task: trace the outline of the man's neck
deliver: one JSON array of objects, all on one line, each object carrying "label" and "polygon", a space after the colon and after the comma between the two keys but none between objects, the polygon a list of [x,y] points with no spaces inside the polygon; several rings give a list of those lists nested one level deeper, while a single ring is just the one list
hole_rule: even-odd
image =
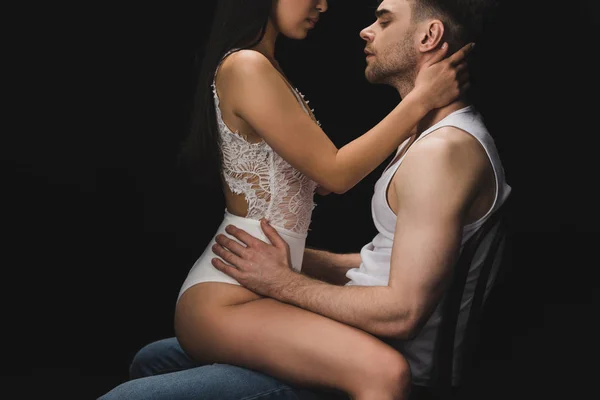
[{"label": "man's neck", "polygon": [[[431,110],[418,124],[415,130],[415,135],[418,137],[426,130],[447,116],[456,111],[469,105],[469,103],[464,96],[443,107]],[[404,98],[414,87],[414,79],[410,80],[404,79],[391,83],[391,86],[397,90],[401,98]]]},{"label": "man's neck", "polygon": [[459,99],[451,103],[446,106],[432,110],[418,123],[416,131],[417,136],[452,113],[469,105],[467,101],[463,99]]}]

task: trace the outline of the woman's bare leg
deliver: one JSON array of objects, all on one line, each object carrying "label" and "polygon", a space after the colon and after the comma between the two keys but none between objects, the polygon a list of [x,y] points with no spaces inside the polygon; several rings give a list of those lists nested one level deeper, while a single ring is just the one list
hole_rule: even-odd
[{"label": "woman's bare leg", "polygon": [[[308,311],[270,299],[260,298],[243,288],[225,284],[207,283],[194,286],[184,293],[177,307],[175,324],[178,338],[184,349],[201,363],[227,363],[260,371],[293,384],[317,388],[331,388],[341,390],[358,400],[394,400],[407,398],[410,385],[410,369],[403,356],[387,344],[360,330]],[[228,305],[222,303],[223,299],[247,299],[242,304]]]}]

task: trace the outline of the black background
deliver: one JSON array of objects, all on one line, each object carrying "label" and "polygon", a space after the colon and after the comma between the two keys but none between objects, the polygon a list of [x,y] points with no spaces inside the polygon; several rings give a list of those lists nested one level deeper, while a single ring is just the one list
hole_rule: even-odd
[{"label": "black background", "polygon": [[[105,5],[24,10],[9,37],[9,47],[17,52],[8,62],[16,67],[6,118],[12,125],[1,134],[3,253],[3,342],[2,383],[22,391],[38,391],[50,397],[92,399],[126,379],[129,361],[140,347],[154,340],[172,336],[173,305],[181,283],[222,219],[222,195],[191,184],[184,172],[175,167],[175,156],[188,119],[195,76],[194,57],[199,55],[210,25],[214,0],[191,4],[165,3],[111,6]],[[597,5],[583,2],[504,1],[505,5],[486,27],[487,38],[476,47],[479,59],[474,77],[482,90],[480,106],[503,159],[508,182],[513,188],[511,271],[492,301],[477,387],[478,398],[577,398],[593,380],[598,330],[593,327],[598,303],[597,248],[600,239],[597,185],[597,62]],[[382,119],[399,100],[392,88],[369,85],[364,78],[363,43],[357,32],[373,21],[373,3],[365,1],[335,1],[306,41],[281,40],[277,56],[292,81],[309,99],[326,133],[339,147],[360,135]],[[337,251],[358,251],[375,233],[370,214],[370,197],[381,166],[347,194],[318,197],[308,244]]]}]

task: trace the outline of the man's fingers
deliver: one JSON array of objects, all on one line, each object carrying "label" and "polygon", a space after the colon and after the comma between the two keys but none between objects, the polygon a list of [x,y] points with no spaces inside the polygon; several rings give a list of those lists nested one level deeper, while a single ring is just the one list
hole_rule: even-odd
[{"label": "man's fingers", "polygon": [[270,225],[266,219],[261,219],[261,227],[266,236],[275,247],[280,248],[287,248],[287,243],[271,225]]},{"label": "man's fingers", "polygon": [[432,65],[442,60],[446,56],[448,49],[448,43],[444,42],[440,49],[437,50],[433,56],[426,63],[427,66]]},{"label": "man's fingers", "polygon": [[457,51],[449,57],[449,60],[452,65],[457,65],[465,59],[472,50],[474,48],[475,44],[473,43],[469,43],[461,48],[461,49]]},{"label": "man's fingers", "polygon": [[221,246],[240,257],[244,257],[244,250],[247,248],[224,235],[220,234],[216,236],[215,241]]},{"label": "man's fingers", "polygon": [[220,271],[226,274],[239,281],[239,275],[240,275],[239,271],[235,268],[231,266],[226,264],[222,261],[220,259],[214,258],[211,262],[214,267]]},{"label": "man's fingers", "polygon": [[243,259],[238,256],[230,251],[227,250],[223,247],[218,244],[214,244],[212,248],[213,253],[222,258],[222,259],[238,268],[243,261]]},{"label": "man's fingers", "polygon": [[455,71],[456,69],[457,74],[459,74],[467,70],[468,70],[468,65],[466,61],[462,61],[464,62],[461,62],[455,66]]},{"label": "man's fingers", "polygon": [[228,225],[225,230],[229,234],[233,236],[239,240],[247,246],[266,244],[265,242],[249,234],[243,230],[232,225]]}]

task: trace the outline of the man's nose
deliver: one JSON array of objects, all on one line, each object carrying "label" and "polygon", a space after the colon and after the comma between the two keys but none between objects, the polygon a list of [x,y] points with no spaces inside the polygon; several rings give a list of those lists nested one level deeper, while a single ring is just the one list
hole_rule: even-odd
[{"label": "man's nose", "polygon": [[364,40],[368,42],[369,42],[373,41],[374,37],[374,34],[372,30],[371,31],[371,26],[369,26],[361,31],[360,33],[360,37]]}]

